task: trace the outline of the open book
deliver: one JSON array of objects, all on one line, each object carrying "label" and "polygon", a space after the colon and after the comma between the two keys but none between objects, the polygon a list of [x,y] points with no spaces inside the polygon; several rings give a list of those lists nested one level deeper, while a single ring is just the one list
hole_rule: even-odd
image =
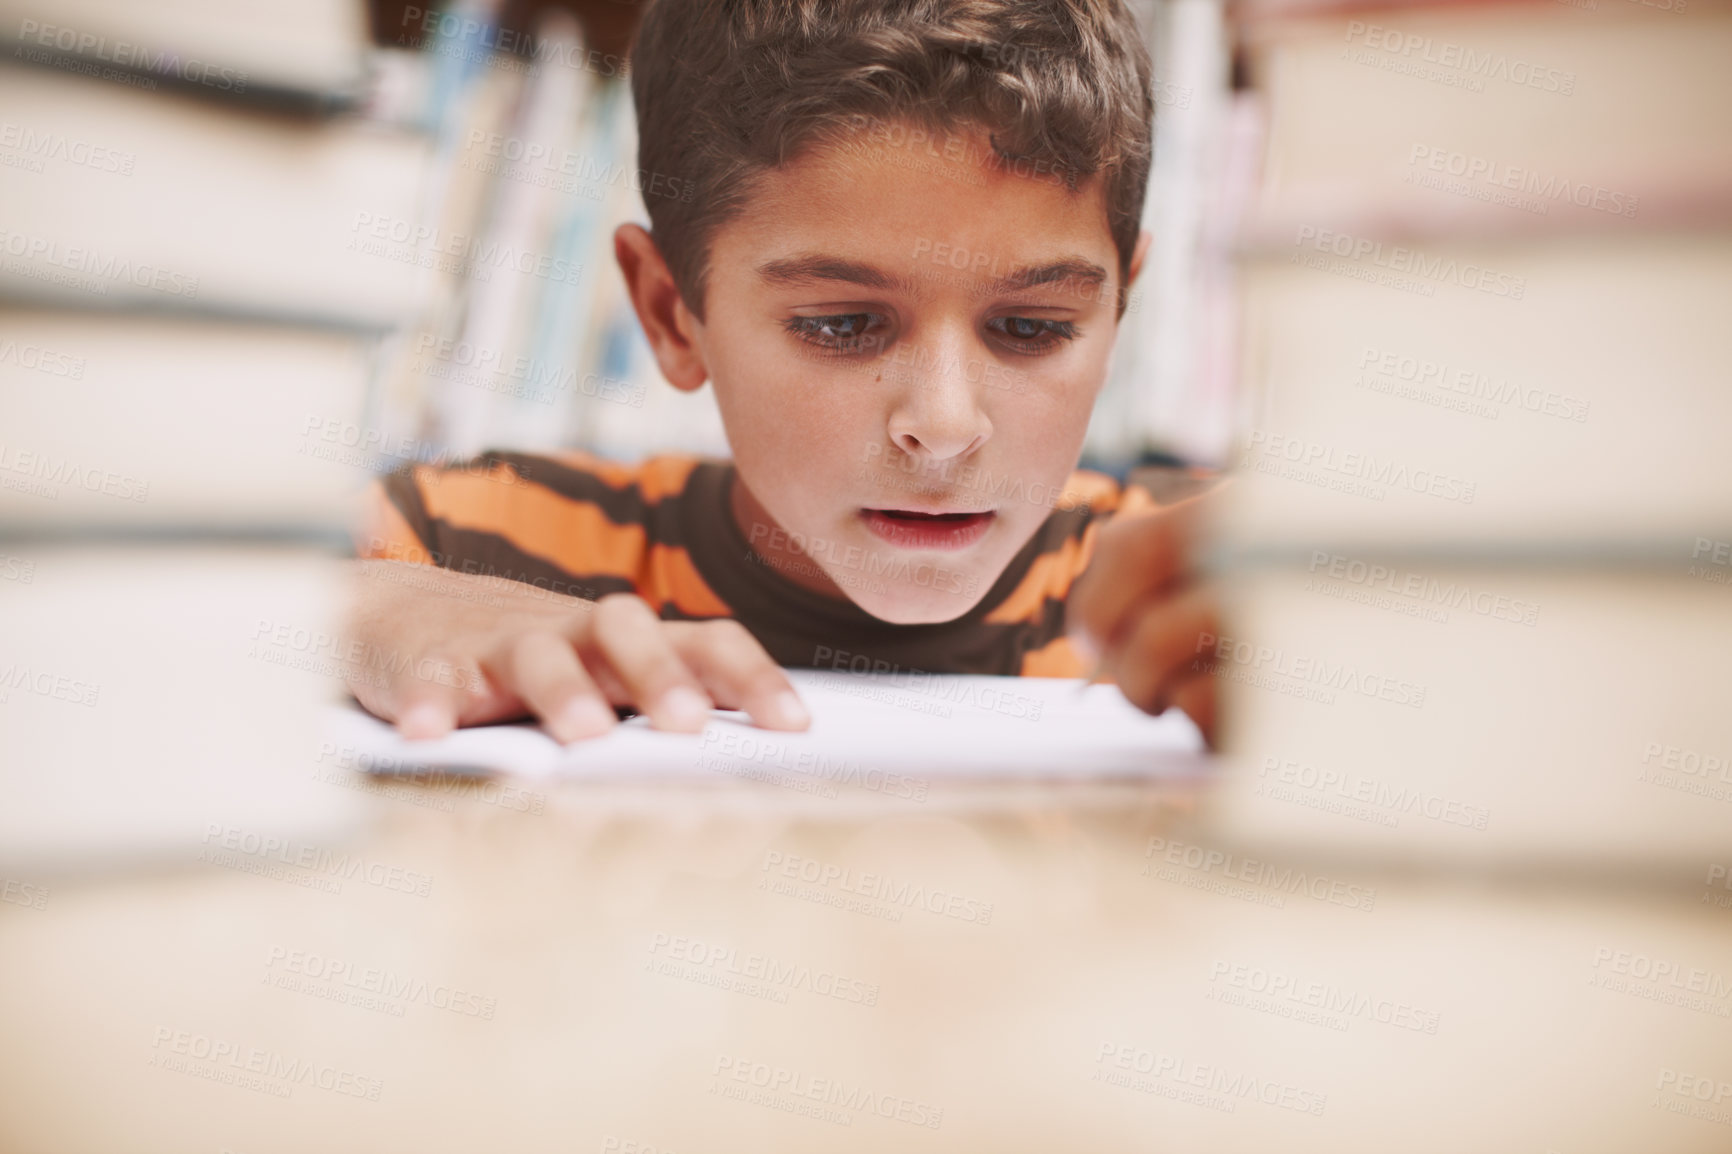
[{"label": "open book", "polygon": [[830,796],[839,786],[913,798],[935,779],[1100,780],[1197,775],[1206,767],[1201,736],[1192,721],[1177,709],[1152,718],[1128,703],[1116,687],[1062,679],[921,675],[884,678],[792,670],[790,674],[815,721],[804,734],[756,729],[742,712],[718,711],[700,735],[657,732],[637,716],[602,738],[563,747],[538,726],[526,723],[462,729],[438,741],[406,742],[389,726],[354,706],[330,711],[321,758],[378,774],[480,771],[618,781],[624,779],[715,780],[724,775]]}]

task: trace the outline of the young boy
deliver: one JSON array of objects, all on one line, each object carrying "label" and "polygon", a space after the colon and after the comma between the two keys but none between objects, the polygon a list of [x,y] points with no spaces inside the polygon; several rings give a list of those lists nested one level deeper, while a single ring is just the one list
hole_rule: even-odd
[{"label": "young boy", "polygon": [[[542,458],[496,451],[460,468],[411,467],[384,482],[366,529],[354,637],[406,659],[389,685],[351,684],[362,704],[416,738],[530,713],[566,742],[597,735],[615,724],[614,705],[635,705],[660,729],[697,731],[714,705],[744,709],[766,728],[804,729],[808,718],[780,667],[1082,676],[1103,656],[1116,668],[1136,665],[1137,617],[1169,582],[1142,592],[1137,573],[1112,582],[1078,643],[1065,635],[1066,601],[1106,518],[1149,508],[1148,495],[1074,468],[1123,309],[1149,240],[1138,226],[1150,158],[1149,59],[1120,0],[655,0],[645,10],[632,68],[642,168],[693,194],[647,198],[652,229],[621,227],[614,250],[651,349],[674,388],[714,386],[734,460],[660,456],[629,468],[577,453]],[[1163,704],[1170,677],[1139,689],[1139,704]]]}]

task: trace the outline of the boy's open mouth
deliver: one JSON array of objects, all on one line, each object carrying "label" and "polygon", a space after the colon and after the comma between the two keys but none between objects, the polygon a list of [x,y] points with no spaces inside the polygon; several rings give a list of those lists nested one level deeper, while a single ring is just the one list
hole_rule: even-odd
[{"label": "boy's open mouth", "polygon": [[926,512],[902,509],[861,509],[861,518],[870,531],[891,545],[914,549],[960,550],[973,545],[987,530],[997,515],[993,512]]}]

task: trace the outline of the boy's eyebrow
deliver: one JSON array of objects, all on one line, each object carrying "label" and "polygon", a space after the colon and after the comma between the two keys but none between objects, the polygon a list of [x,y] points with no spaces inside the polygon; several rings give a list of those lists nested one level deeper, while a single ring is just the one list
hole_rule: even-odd
[{"label": "boy's eyebrow", "polygon": [[[906,288],[905,281],[868,264],[829,256],[811,255],[770,261],[758,267],[757,272],[764,279],[781,284],[796,284],[814,281],[838,281],[881,290],[898,290]],[[1013,292],[1066,281],[1094,288],[1107,282],[1108,273],[1101,265],[1079,257],[1070,257],[1038,265],[1020,268],[994,281],[988,291]]]},{"label": "boy's eyebrow", "polygon": [[756,270],[761,277],[774,283],[793,284],[822,280],[847,282],[865,287],[884,290],[901,288],[904,284],[901,280],[870,265],[838,258],[822,256],[805,256],[767,262]]},{"label": "boy's eyebrow", "polygon": [[1018,269],[996,281],[993,287],[996,291],[1009,292],[1069,281],[1092,287],[1104,284],[1108,276],[1107,271],[1099,265],[1082,258],[1068,258],[1041,265]]}]

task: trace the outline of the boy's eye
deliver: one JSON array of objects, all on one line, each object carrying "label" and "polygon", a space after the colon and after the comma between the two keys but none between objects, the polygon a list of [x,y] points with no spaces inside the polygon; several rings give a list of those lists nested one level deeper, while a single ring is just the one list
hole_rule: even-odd
[{"label": "boy's eye", "polygon": [[843,351],[859,351],[879,345],[883,341],[876,331],[883,327],[886,318],[873,313],[855,313],[818,316],[799,316],[791,318],[786,322],[786,329],[798,338],[822,346]]},{"label": "boy's eye", "polygon": [[1077,336],[1074,322],[1013,316],[996,318],[987,322],[987,327],[1004,338],[1001,342],[1015,351],[1024,353],[1044,351]]}]

